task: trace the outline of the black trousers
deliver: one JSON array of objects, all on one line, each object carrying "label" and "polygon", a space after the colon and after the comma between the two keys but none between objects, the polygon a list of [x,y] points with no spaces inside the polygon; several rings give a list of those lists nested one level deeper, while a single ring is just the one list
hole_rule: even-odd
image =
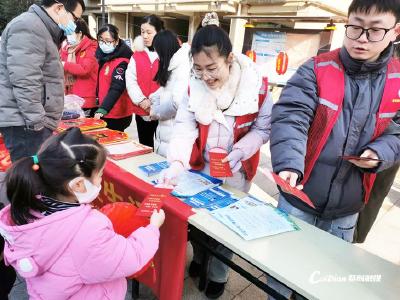
[{"label": "black trousers", "polygon": [[106,123],[107,121],[107,128],[114,130],[122,131],[122,132],[127,128],[128,128],[131,123],[132,119],[132,116],[116,119],[106,118],[102,118]]},{"label": "black trousers", "polygon": [[395,179],[397,173],[399,169],[399,164],[395,164],[395,165],[377,174],[377,177],[374,183],[371,193],[369,201],[365,207],[359,214],[353,242],[356,243],[363,243],[365,240],[377,217],[380,209],[383,203],[385,198],[388,194]]},{"label": "black trousers", "polygon": [[144,121],[142,117],[137,115],[135,117],[136,122],[139,140],[140,143],[147,146],[154,148],[154,138],[156,130],[158,125],[158,121]]}]

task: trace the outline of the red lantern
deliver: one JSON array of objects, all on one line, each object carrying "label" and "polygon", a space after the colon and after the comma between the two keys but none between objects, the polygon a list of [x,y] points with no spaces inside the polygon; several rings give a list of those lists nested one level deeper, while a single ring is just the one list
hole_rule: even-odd
[{"label": "red lantern", "polygon": [[286,52],[280,52],[277,57],[276,62],[276,71],[278,75],[282,75],[286,73],[288,66],[288,56]]},{"label": "red lantern", "polygon": [[256,52],[253,50],[250,50],[246,51],[246,56],[247,56],[254,62],[256,62]]},{"label": "red lantern", "polygon": [[[149,223],[149,219],[145,217],[136,216],[137,207],[133,204],[124,202],[116,202],[114,203],[108,204],[102,207],[100,211],[108,217],[111,221],[115,232],[125,237],[127,237],[136,230],[141,227],[147,226]],[[127,278],[135,278],[139,276],[145,272],[151,266],[153,266],[153,260],[150,260],[142,269],[138,271],[134,274]]]}]

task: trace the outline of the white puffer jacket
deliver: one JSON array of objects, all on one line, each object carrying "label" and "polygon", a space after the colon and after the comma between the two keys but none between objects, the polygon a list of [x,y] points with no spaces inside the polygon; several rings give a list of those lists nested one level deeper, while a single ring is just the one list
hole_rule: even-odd
[{"label": "white puffer jacket", "polygon": [[173,125],[174,127],[176,113],[181,102],[188,90],[191,65],[189,57],[190,46],[186,43],[174,54],[171,60],[168,69],[171,73],[169,78],[165,87],[161,87],[149,97],[152,103],[150,115],[153,120],[160,120],[156,132],[154,142],[154,149],[157,154],[166,157],[168,146],[171,137]]},{"label": "white puffer jacket", "polygon": [[[261,84],[261,76],[254,64],[245,56],[240,54],[235,56],[236,66],[236,75],[234,75],[231,68],[230,77],[223,94],[218,97],[222,98],[233,94],[234,100],[227,110],[222,111],[218,110],[212,111],[211,95],[202,81],[192,78],[190,82],[190,98],[186,90],[185,96],[177,112],[176,121],[168,150],[168,161],[181,161],[186,169],[190,168],[189,162],[194,142],[198,136],[198,128],[199,118],[213,114],[213,119],[210,124],[206,146],[203,154],[206,164],[203,172],[209,173],[209,159],[208,150],[217,147],[225,149],[228,153],[235,149],[240,149],[244,154],[243,160],[250,158],[269,140],[272,100],[269,92],[262,106],[258,109],[258,95]],[[249,132],[236,143],[234,143],[233,129],[235,121],[235,117],[255,112],[254,109],[258,111],[258,115]],[[250,182],[246,180],[244,170],[242,169],[232,177],[224,179],[226,183],[247,193],[250,187]]]}]

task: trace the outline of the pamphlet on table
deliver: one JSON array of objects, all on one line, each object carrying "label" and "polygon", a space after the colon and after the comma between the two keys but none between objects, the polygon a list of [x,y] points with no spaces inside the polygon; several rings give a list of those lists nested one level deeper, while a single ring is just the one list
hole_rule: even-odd
[{"label": "pamphlet on table", "polygon": [[220,187],[215,187],[210,189],[209,189],[199,193],[191,197],[185,198],[183,201],[190,206],[194,208],[205,208],[210,211],[227,206],[239,200],[231,195],[232,194]]},{"label": "pamphlet on table", "polygon": [[154,175],[158,174],[163,170],[168,168],[169,167],[169,163],[166,161],[160,161],[162,162],[153,163],[139,166],[139,168],[146,176],[150,177]]},{"label": "pamphlet on table", "polygon": [[228,206],[211,211],[210,214],[215,218],[246,240],[251,240],[263,237],[274,235],[285,232],[299,230],[299,228],[290,218],[287,214],[271,205],[255,198],[251,196],[247,196]]},{"label": "pamphlet on table", "polygon": [[177,184],[171,194],[178,197],[190,197],[209,189],[217,186],[221,185],[223,181],[200,172],[191,170],[185,172],[180,176],[179,176]]}]

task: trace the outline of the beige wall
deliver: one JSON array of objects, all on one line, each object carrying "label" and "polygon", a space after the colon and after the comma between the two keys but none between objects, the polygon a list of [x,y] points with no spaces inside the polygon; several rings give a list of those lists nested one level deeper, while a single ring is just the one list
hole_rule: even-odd
[{"label": "beige wall", "polygon": [[127,37],[126,26],[126,14],[124,13],[110,13],[109,16],[109,23],[113,24],[114,25],[119,28],[119,33],[120,37],[125,38]]}]

